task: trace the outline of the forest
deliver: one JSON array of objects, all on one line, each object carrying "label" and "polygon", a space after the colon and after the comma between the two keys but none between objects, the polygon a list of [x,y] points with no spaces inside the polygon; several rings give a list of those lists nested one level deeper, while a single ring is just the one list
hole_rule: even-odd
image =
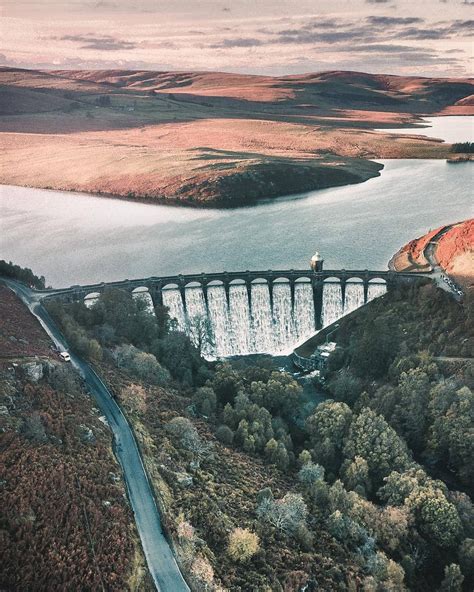
[{"label": "forest", "polygon": [[474,318],[471,298],[459,304],[431,285],[398,288],[344,319],[335,338],[339,346],[331,357],[324,388],[326,398],[307,415],[299,382],[266,361],[252,363],[207,363],[184,334],[177,332],[161,306],[151,315],[144,301],[121,292],[107,291],[94,306],[49,304],[49,309],[78,351],[89,358],[104,376],[134,427],[181,565],[195,590],[289,590],[363,590],[466,591],[473,588],[474,514],[469,488],[473,477],[472,415],[474,411],[472,355]]}]

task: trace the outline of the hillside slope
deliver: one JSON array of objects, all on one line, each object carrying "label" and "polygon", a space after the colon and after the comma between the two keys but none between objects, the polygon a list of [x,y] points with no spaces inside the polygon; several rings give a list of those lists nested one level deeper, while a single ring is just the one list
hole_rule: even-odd
[{"label": "hillside slope", "polygon": [[474,112],[471,102],[474,86],[470,79],[432,79],[374,75],[350,72],[331,72],[277,78],[219,73],[124,71],[36,71],[2,68],[0,72],[0,141],[3,150],[0,159],[0,183],[58,189],[83,191],[153,201],[172,201],[197,205],[235,205],[252,202],[256,199],[363,181],[379,174],[380,166],[369,160],[379,158],[446,158],[449,145],[415,135],[404,136],[372,131],[379,128],[416,123],[423,114]]},{"label": "hillside slope", "polygon": [[0,466],[0,502],[2,509],[2,567],[0,571],[0,589],[12,591],[66,589],[72,592],[83,590],[147,591],[151,588],[132,514],[126,500],[121,470],[112,453],[110,432],[101,420],[90,396],[84,391],[75,374],[51,349],[49,339],[37,322],[15,296],[6,287],[0,287],[0,443],[2,452]]}]

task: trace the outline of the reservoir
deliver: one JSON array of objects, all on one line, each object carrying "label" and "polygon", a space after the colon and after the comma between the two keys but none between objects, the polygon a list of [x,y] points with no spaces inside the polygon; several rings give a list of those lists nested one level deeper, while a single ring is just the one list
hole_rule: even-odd
[{"label": "reservoir", "polygon": [[472,142],[474,138],[474,117],[468,116],[441,116],[437,117],[426,117],[419,123],[425,127],[417,127],[377,130],[399,134],[422,135],[427,137],[441,139],[449,143],[464,142]]},{"label": "reservoir", "polygon": [[[324,255],[326,268],[386,269],[388,260],[401,245],[437,226],[473,216],[472,192],[474,167],[471,162],[451,165],[442,160],[386,160],[380,177],[359,184],[310,192],[301,195],[263,201],[257,205],[232,209],[197,209],[136,203],[81,194],[7,186],[0,187],[0,257],[31,268],[36,274],[45,276],[48,284],[56,287],[122,279],[198,272],[306,268],[315,249]],[[474,117],[451,118],[453,127],[464,130]]]}]

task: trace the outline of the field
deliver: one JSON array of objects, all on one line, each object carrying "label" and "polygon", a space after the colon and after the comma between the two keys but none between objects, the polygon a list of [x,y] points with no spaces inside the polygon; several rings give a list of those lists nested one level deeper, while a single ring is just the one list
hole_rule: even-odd
[{"label": "field", "polygon": [[6,184],[81,191],[151,201],[167,201],[197,205],[236,205],[257,199],[312,189],[361,182],[379,174],[380,166],[370,159],[383,158],[447,158],[449,145],[415,135],[403,136],[375,132],[374,128],[402,126],[419,121],[420,115],[446,112],[464,114],[474,112],[471,97],[474,86],[469,80],[408,78],[342,72],[277,78],[228,74],[112,71],[72,71],[40,72],[2,68],[0,72],[0,142],[2,146],[0,161],[0,182]]}]

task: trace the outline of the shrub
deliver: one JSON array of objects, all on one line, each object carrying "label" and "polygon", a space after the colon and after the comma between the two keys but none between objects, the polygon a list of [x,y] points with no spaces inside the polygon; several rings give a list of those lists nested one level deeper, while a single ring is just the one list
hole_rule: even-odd
[{"label": "shrub", "polygon": [[221,425],[217,428],[216,432],[216,436],[219,441],[224,444],[229,446],[231,445],[233,441],[234,435],[233,431],[227,426],[225,425]]},{"label": "shrub", "polygon": [[241,562],[245,562],[257,553],[259,549],[259,537],[248,529],[236,528],[231,534],[229,539],[228,552],[230,556],[234,561]]}]

